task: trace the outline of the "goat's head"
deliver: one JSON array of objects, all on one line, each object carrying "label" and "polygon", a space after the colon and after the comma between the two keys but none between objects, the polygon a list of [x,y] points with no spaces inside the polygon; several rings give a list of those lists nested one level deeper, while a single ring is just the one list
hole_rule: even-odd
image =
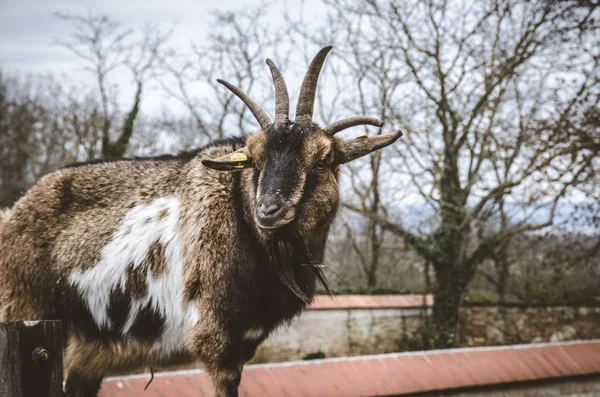
[{"label": "goat's head", "polygon": [[296,118],[293,122],[289,120],[289,98],[285,82],[279,70],[271,60],[266,59],[274,81],[276,97],[276,112],[274,121],[270,120],[266,113],[240,89],[222,80],[218,80],[242,100],[250,110],[261,126],[261,131],[248,137],[246,146],[242,149],[217,159],[203,160],[204,166],[221,171],[235,171],[253,167],[253,179],[251,195],[254,220],[260,232],[266,236],[270,236],[283,227],[293,222],[302,234],[310,233],[321,225],[330,223],[338,204],[339,188],[339,166],[391,144],[403,134],[399,132],[369,137],[363,136],[348,140],[343,140],[333,135],[349,127],[360,125],[382,126],[383,121],[370,117],[351,117],[321,128],[312,121],[314,103],[319,73],[331,46],[320,50],[311,63],[303,81],[296,110]]}]

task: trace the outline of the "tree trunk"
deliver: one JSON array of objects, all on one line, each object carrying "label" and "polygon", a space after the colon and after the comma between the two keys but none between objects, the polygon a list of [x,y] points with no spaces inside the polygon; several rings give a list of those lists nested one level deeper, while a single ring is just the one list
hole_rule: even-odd
[{"label": "tree trunk", "polygon": [[372,194],[372,199],[370,207],[370,211],[373,216],[369,220],[369,227],[368,231],[370,246],[369,271],[367,275],[368,288],[375,288],[377,284],[377,280],[376,277],[379,264],[380,255],[383,232],[382,230],[378,230],[378,224],[375,218],[379,213],[380,209],[379,174],[379,165],[381,157],[381,152],[376,152],[370,156],[371,168],[373,174],[373,178],[371,186]]},{"label": "tree trunk", "polygon": [[104,135],[102,150],[103,159],[114,159],[123,157],[126,154],[130,139],[133,133],[134,124],[139,112],[142,90],[142,83],[138,81],[133,105],[131,110],[128,113],[126,118],[120,135],[115,142],[111,142],[107,131]]},{"label": "tree trunk", "polygon": [[434,291],[434,301],[432,309],[433,343],[433,348],[449,348],[456,347],[458,343],[458,333],[459,311],[461,301],[463,293],[461,286],[451,282],[446,282],[439,280]]},{"label": "tree trunk", "polygon": [[377,284],[376,275],[374,271],[370,271],[372,272],[368,272],[367,277],[367,287],[370,288],[375,288]]}]

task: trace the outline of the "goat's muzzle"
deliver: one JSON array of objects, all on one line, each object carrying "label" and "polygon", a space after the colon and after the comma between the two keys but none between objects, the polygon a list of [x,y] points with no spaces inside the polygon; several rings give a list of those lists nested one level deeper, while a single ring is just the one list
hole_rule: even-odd
[{"label": "goat's muzzle", "polygon": [[283,198],[276,195],[263,195],[258,201],[254,213],[255,222],[260,229],[267,231],[272,231],[288,224],[295,218],[295,209],[287,203]]}]

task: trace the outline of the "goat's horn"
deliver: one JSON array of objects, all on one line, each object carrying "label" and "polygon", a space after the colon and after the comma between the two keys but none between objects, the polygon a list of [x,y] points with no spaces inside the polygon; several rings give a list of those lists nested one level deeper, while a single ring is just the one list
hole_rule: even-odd
[{"label": "goat's horn", "polygon": [[356,117],[352,117],[340,120],[331,124],[323,129],[323,133],[324,132],[332,136],[337,133],[348,128],[360,125],[371,125],[375,126],[380,127],[384,124],[382,120],[372,117],[362,117],[358,116]]},{"label": "goat's horn", "polygon": [[269,66],[275,87],[276,105],[274,124],[287,124],[289,120],[289,97],[287,87],[283,77],[280,71],[270,58],[265,61]]},{"label": "goat's horn", "polygon": [[251,99],[242,91],[237,87],[221,79],[217,79],[218,82],[226,87],[237,96],[242,100],[252,113],[256,119],[263,130],[266,131],[271,127],[271,122],[268,116],[264,110],[256,103]]},{"label": "goat's horn", "polygon": [[318,78],[325,59],[332,46],[328,46],[321,49],[312,60],[310,64],[307,72],[303,80],[296,110],[296,122],[311,122],[312,120],[314,103],[316,92]]}]

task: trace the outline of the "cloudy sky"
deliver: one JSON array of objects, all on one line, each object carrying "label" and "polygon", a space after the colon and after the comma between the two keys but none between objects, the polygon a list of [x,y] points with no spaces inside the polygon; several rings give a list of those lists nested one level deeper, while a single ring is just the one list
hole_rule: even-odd
[{"label": "cloudy sky", "polygon": [[[0,0],[0,68],[9,72],[18,74],[33,73],[48,73],[61,74],[80,81],[93,83],[83,71],[77,58],[67,50],[58,45],[56,41],[66,39],[73,30],[69,24],[53,16],[54,12],[77,14],[106,14],[127,27],[138,28],[149,22],[165,29],[175,28],[170,44],[175,47],[188,48],[191,41],[200,42],[206,33],[212,17],[211,12],[217,9],[221,11],[236,10],[257,6],[262,3],[258,0],[219,0],[218,2],[205,0],[79,0]],[[306,12],[319,12],[316,1],[276,0],[272,12],[276,14],[286,8],[293,12],[300,9],[302,3]],[[156,93],[145,99],[144,111],[155,111],[166,105],[163,95]],[[123,84],[122,98],[131,98],[131,88]],[[280,19],[274,15],[273,22],[277,24]]]}]

